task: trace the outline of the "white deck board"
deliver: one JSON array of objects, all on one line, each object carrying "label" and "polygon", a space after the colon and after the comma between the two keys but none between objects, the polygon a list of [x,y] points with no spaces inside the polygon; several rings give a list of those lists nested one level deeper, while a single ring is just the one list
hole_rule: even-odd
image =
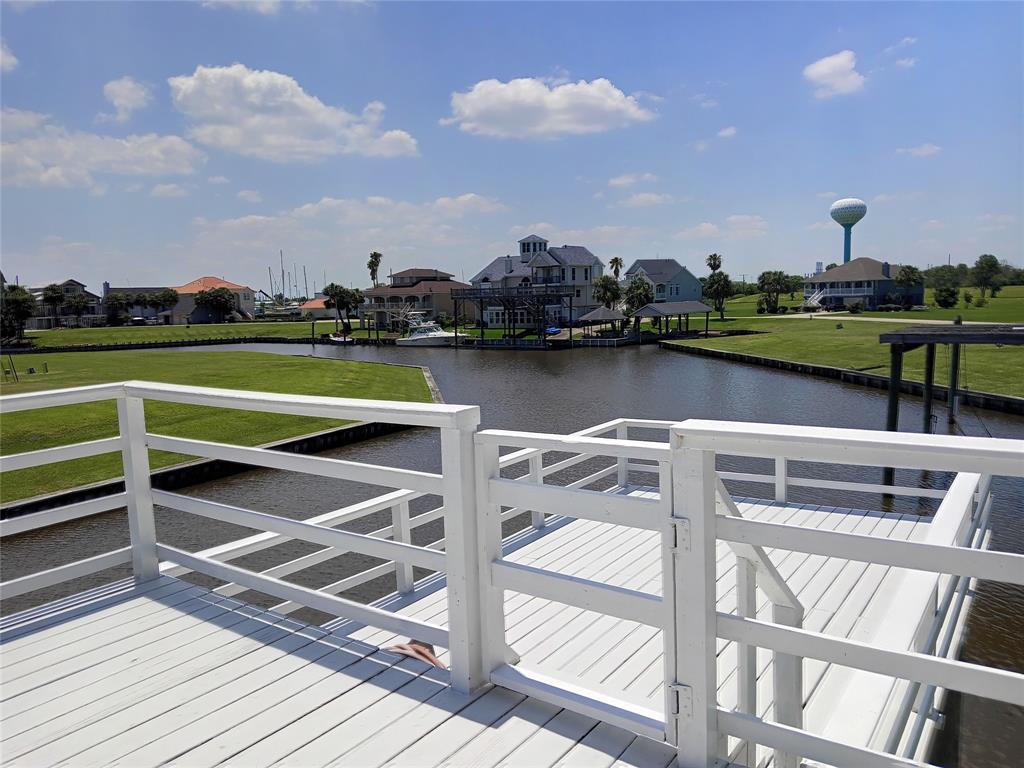
[{"label": "white deck board", "polygon": [[[670,766],[674,750],[620,728],[502,688],[488,688],[466,696],[447,687],[447,673],[380,648],[405,639],[386,631],[335,622],[318,629],[167,576],[140,585],[127,579],[0,620],[1,753],[11,765],[254,766],[288,765],[405,766]],[[505,603],[508,642],[522,656],[522,664],[658,710],[664,707],[661,630],[511,591]],[[509,554],[507,559],[599,582],[661,594],[660,534],[606,523],[579,520],[557,522]],[[805,627],[840,636],[870,637],[891,606],[904,573],[895,568],[770,549],[768,554],[806,609]],[[923,537],[929,519],[819,506],[740,501],[744,517],[902,539]],[[808,659],[803,668],[808,727],[827,722],[829,715],[818,703],[834,700],[844,678],[840,669]],[[447,625],[447,594],[436,576],[412,595],[390,597],[379,604],[420,619]],[[735,557],[721,541],[716,554],[718,610],[735,611]],[[732,643],[718,642],[719,704],[735,704],[736,649]],[[772,691],[770,654],[758,652],[759,709],[770,716]],[[758,615],[768,617],[771,608],[759,593]]]}]

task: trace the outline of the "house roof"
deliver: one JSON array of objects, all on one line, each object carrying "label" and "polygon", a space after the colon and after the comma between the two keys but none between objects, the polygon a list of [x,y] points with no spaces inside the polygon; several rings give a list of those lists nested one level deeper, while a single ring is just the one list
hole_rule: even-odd
[{"label": "house roof", "polygon": [[412,285],[402,286],[381,286],[363,290],[363,295],[368,297],[402,295],[409,295],[429,293],[434,294],[449,294],[453,289],[470,288],[469,284],[451,280],[422,280]]},{"label": "house roof", "polygon": [[545,251],[541,251],[534,255],[532,259],[528,262],[528,266],[532,268],[555,267],[560,266],[560,262],[555,259],[553,255]]},{"label": "house roof", "polygon": [[160,292],[167,289],[167,286],[155,287],[120,287],[104,286],[105,295],[121,293],[122,294],[136,295],[140,293],[148,294]]},{"label": "house roof", "polygon": [[684,301],[678,302],[650,303],[633,312],[632,317],[668,317],[682,315],[704,313],[713,311],[712,307],[697,301]]},{"label": "house roof", "polygon": [[301,310],[326,309],[326,299],[322,298],[316,298],[305,302],[298,308]]},{"label": "house roof", "polygon": [[654,283],[668,283],[682,271],[687,270],[674,259],[637,259],[625,272],[626,277],[630,277],[640,270]]},{"label": "house roof", "polygon": [[196,279],[184,285],[174,288],[179,294],[193,294],[202,291],[207,291],[222,287],[231,290],[251,290],[244,286],[219,278],[211,276],[205,276]]},{"label": "house roof", "polygon": [[[524,263],[518,258],[502,256],[495,259],[470,279],[473,284],[486,280],[495,282],[507,277],[511,278],[531,277],[532,271],[528,263]],[[506,271],[507,259],[511,259],[511,272]]]},{"label": "house roof", "polygon": [[519,243],[528,242],[548,242],[545,239],[535,234],[531,234],[523,238],[518,241]]},{"label": "house roof", "polygon": [[894,279],[899,270],[901,265],[895,264],[889,265],[889,274],[888,278],[883,272],[883,262],[867,257],[859,257],[805,280],[809,283],[816,283],[842,281],[885,280]]},{"label": "house roof", "polygon": [[579,318],[579,322],[584,323],[595,323],[620,321],[625,319],[625,315],[620,311],[616,309],[610,309],[604,306],[600,306]]},{"label": "house roof", "polygon": [[564,245],[560,247],[548,247],[547,252],[553,256],[562,264],[568,266],[603,266],[603,262],[599,259],[585,247],[579,246]]},{"label": "house roof", "polygon": [[392,273],[390,277],[434,277],[439,280],[442,277],[450,278],[454,276],[450,273],[435,269],[419,268],[411,268]]}]

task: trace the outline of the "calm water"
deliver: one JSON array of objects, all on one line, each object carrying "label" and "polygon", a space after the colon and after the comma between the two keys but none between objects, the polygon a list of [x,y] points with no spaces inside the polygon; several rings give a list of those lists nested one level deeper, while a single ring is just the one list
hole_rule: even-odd
[{"label": "calm water", "polygon": [[[205,352],[239,349],[429,366],[447,402],[481,405],[482,426],[565,433],[621,416],[663,419],[707,418],[841,427],[884,428],[886,394],[880,391],[756,367],[661,351],[654,347],[576,350],[553,353],[317,346],[251,345],[199,349]],[[258,470],[190,488],[187,493],[296,518],[307,518],[385,491],[377,487],[282,472]],[[969,697],[956,701],[949,735],[935,759],[942,764],[974,767],[1016,765],[1024,751],[1024,710]],[[128,542],[122,513],[112,513],[41,532],[26,534],[4,544],[4,579],[108,550]],[[1024,673],[1024,589],[984,583],[979,589],[969,620],[963,658]],[[328,455],[435,471],[440,467],[436,432],[412,430],[335,451]],[[201,549],[248,534],[246,529],[158,509],[159,539],[186,549]],[[1024,552],[1024,483],[998,479],[994,484],[992,549]],[[937,431],[1024,439],[1024,419],[965,408],[959,425],[948,428],[941,408]],[[368,558],[345,556],[295,576],[296,581],[312,586],[327,584],[378,562]],[[241,566],[262,570],[318,547],[293,542],[240,559]],[[900,426],[909,431],[920,430],[920,399],[903,397]],[[942,473],[899,473],[899,482],[937,487],[949,482]],[[827,500],[838,505],[879,508],[879,497],[846,493]],[[370,600],[393,589],[393,580],[382,579],[361,588],[355,598]],[[870,482],[881,481],[881,469],[848,467],[843,477]],[[383,514],[357,521],[350,529],[365,532],[390,523]],[[57,589],[2,606],[9,611],[62,594]],[[418,528],[414,540],[423,544],[443,536],[439,525]],[[927,514],[935,507],[903,499],[892,509]],[[734,460],[721,466],[771,471],[768,463]],[[823,469],[811,464],[792,465],[793,474],[815,476]],[[821,501],[821,492],[794,492],[793,501]],[[413,505],[413,514],[436,506],[437,499],[422,499]],[[338,390],[330,395],[358,394]]]}]

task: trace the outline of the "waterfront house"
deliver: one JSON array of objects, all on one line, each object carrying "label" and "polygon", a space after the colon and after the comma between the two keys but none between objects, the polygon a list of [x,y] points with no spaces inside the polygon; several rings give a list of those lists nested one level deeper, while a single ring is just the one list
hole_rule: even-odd
[{"label": "waterfront house", "polygon": [[454,308],[451,293],[452,289],[469,288],[467,284],[453,280],[453,274],[436,269],[411,268],[389,274],[389,284],[372,287],[363,291],[364,303],[360,310],[360,316],[373,321],[379,327],[386,327],[403,312],[414,311],[426,312],[429,318],[436,319],[440,314],[454,315]]},{"label": "waterfront house", "polygon": [[901,266],[865,257],[861,257],[805,279],[803,300],[806,305],[833,308],[847,306],[859,302],[866,309],[874,309],[879,305],[890,304],[919,305],[924,303],[924,286],[923,282],[908,288],[898,285],[895,280]]},{"label": "waterfront house", "polygon": [[204,276],[180,286],[116,287],[104,282],[103,301],[113,294],[122,294],[133,297],[156,294],[169,288],[177,292],[178,300],[175,305],[168,307],[156,307],[134,304],[127,309],[132,317],[140,317],[147,320],[156,319],[165,324],[210,323],[220,319],[205,308],[197,307],[194,300],[197,293],[222,288],[228,289],[235,296],[235,306],[231,319],[252,320],[255,314],[255,293],[252,288],[212,276]]},{"label": "waterfront house", "polygon": [[303,319],[309,318],[314,320],[329,319],[333,319],[337,316],[333,307],[328,305],[329,300],[323,296],[318,296],[301,304],[298,308]]},{"label": "waterfront house", "polygon": [[119,294],[129,297],[132,304],[125,309],[132,318],[141,318],[146,321],[159,322],[163,324],[168,324],[172,321],[166,307],[155,306],[137,301],[138,297],[155,295],[169,288],[165,286],[147,286],[143,287],[123,286],[112,286],[106,280],[103,284],[103,303],[106,304],[107,299],[110,295]]},{"label": "waterfront house", "polygon": [[687,268],[681,265],[674,259],[637,259],[624,273],[624,282],[628,283],[634,276],[638,275],[651,284],[655,303],[689,301],[700,301],[702,297],[702,284]]},{"label": "waterfront house", "polygon": [[[561,324],[573,322],[599,306],[593,295],[593,281],[603,275],[604,263],[584,246],[572,245],[550,246],[547,240],[533,233],[517,242],[517,256],[508,255],[496,258],[471,279],[473,289],[494,295],[482,299],[483,319],[490,326],[500,326],[511,320],[515,326],[524,327],[530,323],[530,311],[525,304],[514,308],[502,298],[517,292],[521,294],[549,291],[553,302],[545,307],[546,322]],[[515,313],[515,318],[506,318],[506,311]]]},{"label": "waterfront house", "polygon": [[57,284],[62,288],[66,300],[75,295],[84,295],[88,302],[85,311],[79,320],[67,305],[56,308],[44,302],[43,297],[45,286],[30,287],[28,290],[35,300],[36,304],[33,316],[26,321],[25,330],[40,330],[78,324],[90,327],[103,317],[102,302],[100,297],[86,289],[85,284],[73,279],[69,279]]}]

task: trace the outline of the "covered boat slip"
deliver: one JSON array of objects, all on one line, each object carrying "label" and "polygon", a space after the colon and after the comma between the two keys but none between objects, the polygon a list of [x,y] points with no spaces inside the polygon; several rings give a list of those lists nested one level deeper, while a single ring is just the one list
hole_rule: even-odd
[{"label": "covered boat slip", "polygon": [[[478,408],[306,397],[129,382],[1,399],[3,412],[105,400],[117,401],[119,437],[4,457],[5,468],[35,466],[120,450],[126,477],[126,493],[0,523],[0,537],[17,535],[127,504],[131,546],[0,583],[2,600],[131,563],[134,577],[16,614],[0,621],[1,753],[8,764],[479,765],[795,766],[807,761],[839,766],[915,765],[925,756],[946,688],[1024,706],[1024,675],[954,661],[975,578],[1024,585],[1024,555],[985,550],[992,475],[1024,475],[1022,441],[692,420],[680,423],[617,419],[568,435],[478,429]],[[146,430],[144,400],[415,425],[440,431],[438,472],[423,471],[151,434]],[[391,492],[306,519],[294,519],[151,488],[148,462],[150,448],[393,488]],[[158,540],[152,507],[248,527],[254,535],[191,553]],[[939,502],[930,517],[788,501],[797,487],[824,499],[836,492]],[[947,488],[923,488],[853,482],[836,469],[852,465],[943,472]],[[289,577],[353,552],[373,558],[377,565],[332,583]],[[295,539],[322,547],[258,572],[241,566],[244,556]],[[412,638],[436,645],[449,669],[444,671],[381,649]],[[396,594],[368,606],[345,596],[354,586],[393,577]],[[770,459],[771,474],[736,473],[717,467],[720,456]],[[386,511],[392,523],[366,535],[340,526]],[[338,618],[314,628],[287,617],[304,606]],[[790,471],[804,461],[827,468],[812,479]],[[767,489],[768,501],[739,495],[737,483]],[[420,544],[434,521],[443,521],[444,539]],[[412,515],[409,502],[422,498],[442,505]],[[529,518],[528,527],[502,539],[503,526]],[[190,571],[207,578],[202,587],[186,582]],[[656,430],[668,440],[635,439]],[[244,602],[255,592],[266,609]]]}]

